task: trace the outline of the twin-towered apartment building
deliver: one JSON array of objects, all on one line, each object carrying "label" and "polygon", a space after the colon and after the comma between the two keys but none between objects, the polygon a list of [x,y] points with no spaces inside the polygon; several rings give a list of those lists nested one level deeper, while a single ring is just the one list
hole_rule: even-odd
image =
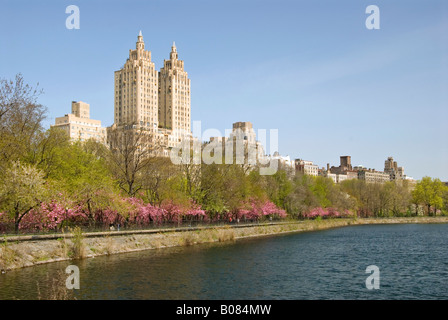
[{"label": "twin-towered apartment building", "polygon": [[178,52],[174,42],[168,60],[164,60],[163,66],[158,72],[155,68],[155,64],[151,60],[151,52],[145,49],[145,44],[140,30],[137,41],[135,50],[129,50],[129,56],[123,67],[115,72],[114,95],[114,124],[111,129],[132,125],[145,130],[150,134],[155,136],[157,141],[169,148],[179,141],[180,136],[191,135],[191,103],[190,80],[184,68],[184,62],[178,59]]},{"label": "twin-towered apartment building", "polygon": [[[187,73],[184,69],[184,62],[178,59],[178,53],[174,42],[168,60],[164,60],[164,65],[158,72],[151,58],[151,51],[145,49],[145,44],[140,30],[134,50],[129,50],[129,56],[121,69],[114,73],[114,124],[107,128],[101,127],[101,121],[90,119],[90,106],[83,102],[72,102],[72,113],[56,119],[54,126],[64,128],[72,139],[86,140],[92,138],[107,144],[107,132],[122,128],[142,130],[152,137],[153,143],[163,147],[160,149],[161,155],[167,156],[169,148],[177,144],[184,135],[191,136],[191,105],[190,80]],[[86,111],[82,114],[78,113],[79,105]],[[96,131],[94,135],[92,131],[93,127]]]}]

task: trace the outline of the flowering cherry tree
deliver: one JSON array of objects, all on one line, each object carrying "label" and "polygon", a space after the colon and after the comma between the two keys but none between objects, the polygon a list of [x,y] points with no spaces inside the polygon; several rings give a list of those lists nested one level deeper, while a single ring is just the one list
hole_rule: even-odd
[{"label": "flowering cherry tree", "polygon": [[334,218],[347,217],[352,215],[350,211],[346,210],[342,212],[342,213],[337,210],[334,208],[323,208],[319,207],[313,209],[307,213],[304,214],[304,217],[311,219],[318,218],[316,217],[327,218]]},{"label": "flowering cherry tree", "polygon": [[258,220],[264,217],[274,217],[274,216],[282,218],[286,217],[286,213],[285,210],[278,208],[275,204],[268,200],[262,201],[251,199],[246,202],[242,202],[241,206],[237,209],[236,214],[236,219]]}]

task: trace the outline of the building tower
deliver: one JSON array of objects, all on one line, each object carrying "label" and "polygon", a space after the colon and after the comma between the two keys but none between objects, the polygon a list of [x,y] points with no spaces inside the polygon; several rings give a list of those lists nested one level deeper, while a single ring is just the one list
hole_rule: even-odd
[{"label": "building tower", "polygon": [[129,57],[123,67],[115,73],[114,122],[115,126],[128,125],[134,125],[142,127],[151,132],[156,132],[158,127],[158,73],[155,69],[155,65],[151,60],[151,52],[146,50],[141,31],[140,30],[135,50],[129,50]]},{"label": "building tower", "polygon": [[388,157],[386,161],[385,160],[384,172],[390,174],[390,180],[400,180],[404,178],[405,177],[404,172],[404,168],[402,167],[398,167],[398,166],[397,162],[393,160],[393,157]]},{"label": "building tower", "polygon": [[77,102],[76,101],[72,101],[72,114],[79,118],[91,119],[90,118],[90,105],[86,103],[81,101]]},{"label": "building tower", "polygon": [[173,41],[169,60],[164,60],[164,64],[159,73],[159,105],[158,116],[160,128],[171,129],[174,136],[187,135],[191,134],[191,121],[190,117],[191,113],[190,92],[190,80],[187,73],[184,69],[184,62],[178,59],[178,51]]},{"label": "building tower", "polygon": [[340,156],[340,167],[342,171],[352,170],[351,160],[351,156]]},{"label": "building tower", "polygon": [[253,128],[253,126],[251,122],[235,122],[237,123],[233,123],[233,129],[230,135],[231,139],[235,138],[243,140],[249,142],[247,143],[255,144],[256,142],[256,134]]}]

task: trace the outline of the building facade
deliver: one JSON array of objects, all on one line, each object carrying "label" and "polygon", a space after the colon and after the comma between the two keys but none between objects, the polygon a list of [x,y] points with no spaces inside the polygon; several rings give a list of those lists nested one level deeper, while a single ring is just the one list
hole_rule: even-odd
[{"label": "building facade", "polygon": [[367,169],[363,168],[358,170],[358,179],[363,180],[364,180],[369,183],[383,183],[389,181],[390,181],[390,175],[387,173],[379,171],[377,171],[373,169]]},{"label": "building facade", "polygon": [[256,142],[256,135],[255,131],[251,122],[237,122],[232,124],[232,131],[230,134],[230,139],[239,139],[245,141],[246,141],[250,144],[255,144]]},{"label": "building facade", "polygon": [[393,160],[393,157],[388,157],[386,161],[385,160],[384,172],[388,173],[390,176],[390,180],[401,180],[405,178],[404,172],[404,168],[402,167],[398,167],[398,166],[397,162]]},{"label": "building facade", "polygon": [[159,73],[159,100],[158,109],[159,127],[164,128],[171,129],[175,136],[177,132],[191,132],[191,123],[190,80],[187,73],[184,69],[184,62],[178,58],[177,48],[173,42],[169,60],[164,60],[164,64]]},{"label": "building facade", "polygon": [[101,143],[105,144],[107,139],[106,136],[106,128],[101,126],[101,121],[99,120],[90,119],[90,105],[81,101],[78,102],[74,101],[72,103],[72,113],[55,119],[55,124],[51,127],[57,127],[62,129],[67,132],[71,140],[76,140],[85,141],[89,139],[93,139]]},{"label": "building facade", "polygon": [[[348,173],[333,173],[327,169],[327,170],[324,168],[318,170],[318,175],[332,179],[334,183],[340,183],[348,179],[352,179],[354,177],[350,177],[346,174]],[[357,172],[356,174],[356,179],[357,177]]]},{"label": "building facade", "polygon": [[351,156],[340,156],[340,166],[336,167],[332,166],[331,169],[328,163],[327,166],[327,170],[334,174],[344,174],[348,171],[349,171],[353,169],[351,163]]},{"label": "building facade", "polygon": [[[210,141],[206,143],[216,151],[227,157],[231,156],[235,156],[234,161],[247,163],[253,166],[261,162],[266,163],[270,160],[279,160],[280,164],[282,162],[279,155],[267,156],[264,153],[264,146],[257,140],[255,131],[251,122],[235,122],[232,126],[232,130],[229,134],[229,137],[210,137]],[[229,155],[225,154],[229,151]]]},{"label": "building facade", "polygon": [[317,164],[316,166],[312,161],[308,161],[301,159],[296,159],[295,162],[295,166],[296,172],[298,172],[307,175],[318,176],[319,169]]},{"label": "building facade", "polygon": [[141,127],[145,127],[151,131],[156,133],[158,126],[158,94],[159,90],[158,77],[158,73],[153,62],[151,60],[151,52],[145,49],[145,45],[141,31],[136,44],[136,50],[129,50],[129,56],[123,67],[119,70],[115,72],[115,87],[114,110],[114,122],[117,126],[134,124]]}]

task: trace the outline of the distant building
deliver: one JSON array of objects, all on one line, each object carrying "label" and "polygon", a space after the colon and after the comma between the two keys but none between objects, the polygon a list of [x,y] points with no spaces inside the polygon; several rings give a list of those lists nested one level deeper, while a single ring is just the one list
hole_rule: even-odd
[{"label": "distant building", "polygon": [[397,162],[390,156],[385,162],[385,167],[384,172],[372,169],[368,169],[362,165],[352,166],[351,161],[351,156],[340,156],[340,164],[338,167],[327,165],[327,171],[323,167],[320,175],[332,178],[335,182],[339,183],[342,181],[350,179],[357,179],[364,180],[367,182],[383,183],[389,181],[407,180],[412,181],[414,180],[404,175],[404,167],[398,167]]},{"label": "distant building", "polygon": [[348,175],[346,174],[338,174],[337,177],[337,182],[335,183],[340,183],[348,179]]},{"label": "distant building", "polygon": [[390,176],[390,180],[400,180],[405,178],[404,172],[404,168],[402,167],[398,167],[397,162],[393,160],[393,157],[388,157],[386,161],[385,160],[384,172],[389,174]]},{"label": "distant building", "polygon": [[346,171],[347,179],[347,180],[352,179],[358,179],[358,172],[354,170],[348,170],[350,171]]},{"label": "distant building", "polygon": [[[219,152],[227,158],[226,151],[232,153],[230,154],[236,156],[235,161],[243,160],[249,167],[254,167],[255,164],[261,162],[265,163],[270,159],[278,159],[280,164],[287,163],[289,158],[284,158],[277,154],[276,156],[268,156],[264,154],[264,148],[261,142],[257,141],[255,131],[251,122],[235,122],[232,126],[232,130],[230,133],[229,137],[210,137],[210,141],[206,142],[204,146],[213,144],[214,152]],[[244,160],[240,158],[238,157],[244,157]]]},{"label": "distant building", "polygon": [[81,101],[78,102],[74,101],[72,103],[72,113],[61,117],[57,117],[53,126],[60,128],[67,132],[72,140],[77,140],[84,141],[89,139],[93,139],[104,144],[106,143],[106,128],[101,126],[101,121],[99,120],[90,119],[90,105]]},{"label": "distant building", "polygon": [[319,167],[316,165],[312,163],[314,162],[301,159],[295,159],[295,166],[296,172],[298,172],[307,175],[318,176]]},{"label": "distant building", "polygon": [[[328,178],[332,179],[334,183],[341,183],[341,182],[346,180],[349,179],[347,173],[332,173],[328,170],[328,166],[329,166],[327,163],[327,171],[325,168],[319,169],[319,176],[327,177]],[[356,173],[356,179],[357,177],[357,171]],[[352,179],[355,177],[349,177]]]},{"label": "distant building", "polygon": [[320,171],[320,175],[326,177],[330,178],[336,183],[340,183],[343,181],[350,179],[358,179],[358,172],[353,170],[351,163],[351,156],[340,156],[340,166],[336,167],[332,166],[330,169],[330,163],[327,163],[327,168],[322,168]]},{"label": "distant building", "polygon": [[235,138],[240,139],[246,141],[251,144],[255,144],[256,142],[256,134],[253,128],[253,126],[251,122],[235,122],[234,124],[233,122],[233,127],[232,131],[230,135],[230,139]]},{"label": "distant building", "polygon": [[293,169],[295,168],[295,164],[294,161],[292,161],[288,155],[286,156],[282,156],[277,152],[275,152],[271,158],[271,159],[275,159],[278,160],[278,161],[280,168],[289,168]]},{"label": "distant building", "polygon": [[390,181],[390,174],[388,173],[383,172],[374,170],[375,169],[370,169],[360,168],[358,171],[358,179],[363,180],[364,180],[369,183],[383,183],[389,181]]},{"label": "distant building", "polygon": [[340,159],[340,166],[338,167],[331,167],[330,169],[328,164],[327,167],[327,171],[328,169],[331,173],[338,174],[343,174],[350,170],[352,170],[351,160],[351,156],[341,156]]}]

